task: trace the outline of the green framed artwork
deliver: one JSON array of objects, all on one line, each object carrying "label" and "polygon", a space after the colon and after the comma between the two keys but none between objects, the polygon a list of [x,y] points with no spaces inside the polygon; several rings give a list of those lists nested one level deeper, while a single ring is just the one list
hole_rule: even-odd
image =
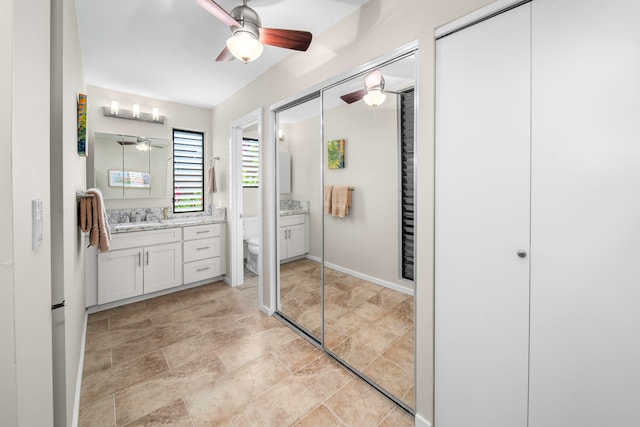
[{"label": "green framed artwork", "polygon": [[340,169],[345,167],[345,146],[346,142],[345,139],[340,139],[336,140],[328,141],[328,169]]},{"label": "green framed artwork", "polygon": [[77,151],[78,155],[85,156],[87,155],[87,132],[86,128],[87,112],[87,94],[78,94],[77,105]]}]

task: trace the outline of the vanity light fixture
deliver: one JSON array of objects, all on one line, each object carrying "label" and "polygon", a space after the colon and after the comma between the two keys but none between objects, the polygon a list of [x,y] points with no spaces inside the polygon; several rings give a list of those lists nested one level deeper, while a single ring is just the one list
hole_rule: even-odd
[{"label": "vanity light fixture", "polygon": [[141,112],[139,104],[132,104],[132,110],[128,110],[119,108],[119,101],[112,101],[110,107],[103,107],[103,115],[109,117],[118,118],[141,121],[160,124],[164,124],[165,116],[161,115],[158,107],[154,107],[150,113]]},{"label": "vanity light fixture", "polygon": [[284,133],[282,129],[280,128],[278,131],[278,137],[279,141],[283,141],[284,139]]}]

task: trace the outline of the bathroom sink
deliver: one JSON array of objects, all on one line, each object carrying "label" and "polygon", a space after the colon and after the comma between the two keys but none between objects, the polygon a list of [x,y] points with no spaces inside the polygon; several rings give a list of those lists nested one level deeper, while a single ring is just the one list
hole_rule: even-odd
[{"label": "bathroom sink", "polygon": [[115,230],[124,230],[142,228],[152,228],[157,227],[162,225],[161,222],[135,222],[133,223],[125,223],[117,224],[111,227]]}]

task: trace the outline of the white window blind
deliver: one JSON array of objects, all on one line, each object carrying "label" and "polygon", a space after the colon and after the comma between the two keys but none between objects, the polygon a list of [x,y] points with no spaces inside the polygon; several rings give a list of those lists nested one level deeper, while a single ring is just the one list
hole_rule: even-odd
[{"label": "white window blind", "polygon": [[173,161],[174,169],[173,173],[174,191],[174,213],[204,211],[204,133],[187,131],[174,129],[173,134]]},{"label": "white window blind", "polygon": [[257,139],[243,138],[242,155],[242,175],[243,187],[251,187],[255,188],[259,187],[259,148]]}]

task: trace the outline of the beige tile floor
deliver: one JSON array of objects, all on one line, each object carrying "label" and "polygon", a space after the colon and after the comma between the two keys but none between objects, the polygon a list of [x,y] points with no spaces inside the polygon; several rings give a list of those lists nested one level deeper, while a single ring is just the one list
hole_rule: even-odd
[{"label": "beige tile floor", "polygon": [[276,319],[266,316],[257,309],[257,285],[232,288],[221,282],[211,284],[92,314],[88,318],[79,426],[292,426],[413,426],[413,418]]},{"label": "beige tile floor", "polygon": [[[326,347],[337,356],[401,400],[410,407],[414,407],[414,310],[413,297],[325,267],[325,335]],[[322,318],[321,285],[321,265],[306,258],[281,265],[281,310],[288,318],[319,338]]]}]

